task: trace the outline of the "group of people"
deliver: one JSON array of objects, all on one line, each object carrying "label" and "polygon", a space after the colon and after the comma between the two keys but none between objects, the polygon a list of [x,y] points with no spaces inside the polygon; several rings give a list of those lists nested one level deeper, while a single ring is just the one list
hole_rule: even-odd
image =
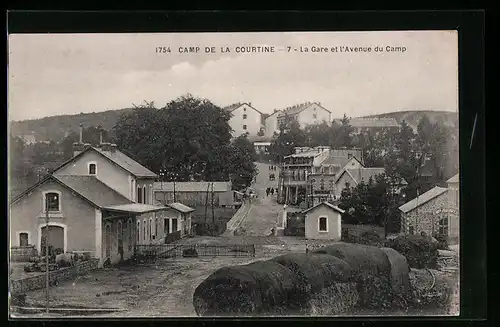
[{"label": "group of people", "polygon": [[275,191],[277,195],[278,192],[277,189],[268,187],[267,189],[266,187],[266,194],[267,196],[272,195],[274,195]]},{"label": "group of people", "polygon": [[270,171],[276,171],[276,168],[278,168],[274,165],[270,165],[269,168]]}]

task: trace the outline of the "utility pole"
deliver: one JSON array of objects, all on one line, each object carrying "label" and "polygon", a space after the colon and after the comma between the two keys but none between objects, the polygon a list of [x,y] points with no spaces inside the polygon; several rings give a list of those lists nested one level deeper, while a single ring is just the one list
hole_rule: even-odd
[{"label": "utility pole", "polygon": [[207,220],[207,216],[208,202],[208,197],[210,185],[211,184],[207,182],[207,190],[206,194],[205,209],[205,224]]},{"label": "utility pole", "polygon": [[49,244],[49,206],[48,195],[45,200],[46,201],[45,206],[46,206],[45,210],[46,216],[46,228],[45,247],[45,251],[46,277],[46,313],[49,314],[49,301],[50,303],[49,296]]},{"label": "utility pole", "polygon": [[215,227],[215,221],[214,204],[214,184],[212,181],[211,185],[212,189],[211,196],[211,201],[212,217],[212,222]]},{"label": "utility pole", "polygon": [[177,174],[175,173],[173,173],[173,198],[175,204],[176,201],[176,180]]}]

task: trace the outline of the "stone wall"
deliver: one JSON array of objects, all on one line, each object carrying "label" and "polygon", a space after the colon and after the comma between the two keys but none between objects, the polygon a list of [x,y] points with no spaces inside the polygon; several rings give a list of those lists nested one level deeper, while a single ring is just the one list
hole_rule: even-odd
[{"label": "stone wall", "polygon": [[[72,267],[68,267],[49,272],[49,282],[53,285],[56,281],[58,282],[71,279],[81,275],[84,275],[91,271],[98,269],[99,259],[92,259],[90,260],[79,263]],[[41,274],[39,275],[10,281],[10,293],[13,295],[22,294],[29,291],[44,288],[46,284],[46,274]]]},{"label": "stone wall", "polygon": [[439,214],[436,213],[447,207],[448,203],[447,194],[444,193],[413,210],[405,214],[402,214],[402,221],[403,231],[408,235],[410,225],[412,225],[414,229],[414,234],[418,234],[423,231],[430,235],[439,232],[439,220],[449,216],[445,213]]}]

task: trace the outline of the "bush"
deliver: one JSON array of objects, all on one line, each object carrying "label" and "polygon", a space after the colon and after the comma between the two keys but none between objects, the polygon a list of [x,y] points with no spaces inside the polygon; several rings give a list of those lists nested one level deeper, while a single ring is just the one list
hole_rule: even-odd
[{"label": "bush", "polygon": [[406,257],[407,260],[410,267],[421,269],[426,268],[436,268],[438,255],[438,245],[429,238],[423,237],[419,235],[412,235],[410,236],[400,236],[390,241],[388,245]]},{"label": "bush", "polygon": [[445,310],[449,308],[454,284],[451,277],[440,275],[437,271],[433,271],[428,269],[423,270],[421,269],[412,269],[409,274],[410,281],[412,286],[414,301],[411,303],[413,307],[422,309],[429,308],[435,309],[438,308]]},{"label": "bush", "polygon": [[373,246],[384,246],[384,242],[376,231],[372,230],[363,232],[360,236],[350,232],[349,228],[342,228],[341,235],[341,241],[347,243],[359,244]]},{"label": "bush", "polygon": [[433,236],[436,240],[438,242],[437,247],[440,250],[449,250],[449,246],[447,237],[443,235],[439,234],[433,234]]},{"label": "bush", "polygon": [[284,230],[284,235],[287,236],[305,236],[305,217],[302,215],[295,213],[288,213],[287,218],[287,225]]},{"label": "bush", "polygon": [[373,230],[369,230],[362,233],[360,236],[370,242],[377,243],[375,242],[379,242],[382,240],[378,233],[377,232]]},{"label": "bush", "polygon": [[388,306],[392,301],[391,272],[391,265],[387,256],[382,250],[376,247],[355,244],[339,243],[316,250],[314,253],[331,255],[347,262],[351,267],[354,279],[358,285],[358,291],[362,305],[366,307],[379,307]]}]

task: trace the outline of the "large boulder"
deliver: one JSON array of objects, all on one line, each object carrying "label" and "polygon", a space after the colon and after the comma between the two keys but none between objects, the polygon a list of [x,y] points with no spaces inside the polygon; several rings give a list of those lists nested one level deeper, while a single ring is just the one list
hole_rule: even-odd
[{"label": "large boulder", "polygon": [[366,307],[382,307],[389,306],[392,302],[391,265],[386,253],[379,248],[365,245],[344,243],[337,243],[314,251],[314,253],[331,255],[347,262],[352,269],[353,279],[357,284],[360,300],[360,304]]},{"label": "large boulder", "polygon": [[410,267],[419,269],[430,268],[437,268],[437,259],[439,255],[438,250],[438,244],[429,237],[418,235],[410,235],[408,236],[400,236],[390,241],[388,246],[405,256]]},{"label": "large boulder", "polygon": [[338,314],[355,305],[358,300],[358,296],[355,283],[352,278],[352,269],[348,263],[338,258],[323,254],[289,254],[276,257],[270,260],[280,264],[288,268],[293,273],[297,287],[289,297],[290,303],[294,306],[289,308],[291,314]]},{"label": "large boulder", "polygon": [[215,316],[238,315],[248,316],[261,315],[282,315],[288,305],[288,297],[292,290],[296,288],[294,276],[290,270],[284,266],[272,261],[259,261],[246,265],[221,268],[204,280],[196,289],[193,296],[193,303],[196,313],[200,316]]},{"label": "large boulder", "polygon": [[391,267],[391,281],[392,289],[394,296],[394,300],[398,303],[402,305],[407,305],[408,301],[411,300],[411,287],[409,277],[410,268],[406,259],[407,258],[395,250],[391,248],[380,248],[387,256],[389,260]]}]

